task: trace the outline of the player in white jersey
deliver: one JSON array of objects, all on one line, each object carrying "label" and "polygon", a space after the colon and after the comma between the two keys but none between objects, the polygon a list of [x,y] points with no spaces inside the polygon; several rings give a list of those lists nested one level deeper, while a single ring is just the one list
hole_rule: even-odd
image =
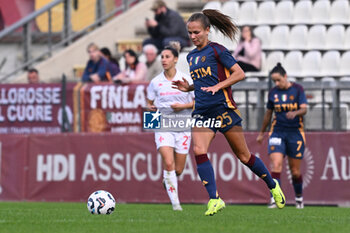
[{"label": "player in white jersey", "polygon": [[[193,106],[193,100],[194,96],[192,92],[182,92],[176,89],[172,88],[172,82],[176,80],[181,80],[184,78],[190,83],[192,83],[192,79],[175,68],[179,54],[178,49],[174,48],[174,47],[179,45],[173,45],[173,47],[165,47],[161,54],[161,60],[164,71],[154,78],[149,85],[147,89],[147,100],[148,108],[153,111],[159,110],[162,115],[162,120],[172,121],[173,122],[180,119],[185,121],[191,114]],[[190,128],[173,127],[168,130],[163,127],[162,130],[155,132],[155,140],[157,148],[161,155],[163,160],[163,183],[166,189],[174,210],[182,210],[178,195],[178,185],[177,178],[182,172],[184,168],[191,141],[191,133]]]}]

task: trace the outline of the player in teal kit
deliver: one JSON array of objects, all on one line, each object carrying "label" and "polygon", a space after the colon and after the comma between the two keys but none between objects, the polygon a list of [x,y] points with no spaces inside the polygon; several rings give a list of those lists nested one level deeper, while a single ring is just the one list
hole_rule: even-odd
[{"label": "player in teal kit", "polygon": [[236,156],[257,175],[265,181],[273,196],[279,208],[283,208],[285,204],[284,195],[277,182],[273,179],[263,163],[259,158],[250,153],[245,141],[244,135],[242,130],[240,114],[232,98],[231,85],[243,80],[245,76],[243,71],[229,52],[223,45],[208,41],[208,35],[210,30],[210,26],[213,26],[227,36],[233,40],[238,30],[237,26],[233,24],[230,18],[215,10],[205,10],[201,13],[196,13],[191,16],[187,23],[188,32],[191,39],[196,48],[188,54],[187,59],[190,67],[190,71],[194,84],[190,85],[186,80],[173,82],[174,87],[182,91],[195,91],[195,104],[193,114],[197,121],[204,121],[211,118],[221,121],[221,127],[210,127],[210,128],[194,126],[192,130],[193,148],[197,165],[197,171],[209,195],[208,208],[204,215],[213,215],[225,207],[225,203],[219,196],[217,191],[213,168],[207,154],[209,146],[214,137],[217,130],[223,133]]},{"label": "player in teal kit", "polygon": [[[271,121],[273,111],[275,112],[275,116],[271,126],[268,150],[272,164],[272,177],[280,182],[280,177],[282,169],[282,164],[284,156],[287,155],[292,177],[292,181],[295,193],[296,207],[302,210],[303,206],[302,187],[303,184],[300,171],[300,167],[303,156],[305,144],[305,140],[303,128],[303,115],[305,115],[307,111],[307,100],[302,86],[288,81],[286,72],[279,62],[276,67],[274,67],[270,74],[272,79],[276,85],[269,93],[268,98],[267,108],[261,130],[257,140],[260,144],[262,142],[265,130]],[[268,208],[275,208],[276,206],[275,202],[272,197]]]}]

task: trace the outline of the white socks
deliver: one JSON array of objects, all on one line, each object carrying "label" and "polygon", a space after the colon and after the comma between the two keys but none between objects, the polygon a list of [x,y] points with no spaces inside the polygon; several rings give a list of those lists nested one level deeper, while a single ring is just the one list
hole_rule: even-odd
[{"label": "white socks", "polygon": [[177,177],[175,171],[176,170],[170,171],[163,170],[163,175],[165,186],[167,192],[171,202],[174,208],[175,206],[177,209],[180,204],[178,196],[178,186]]}]

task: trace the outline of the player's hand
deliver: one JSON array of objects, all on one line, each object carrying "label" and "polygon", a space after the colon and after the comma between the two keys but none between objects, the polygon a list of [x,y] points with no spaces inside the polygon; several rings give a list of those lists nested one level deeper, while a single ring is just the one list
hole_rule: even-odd
[{"label": "player's hand", "polygon": [[177,89],[184,92],[188,92],[189,90],[189,88],[190,86],[188,82],[184,77],[182,81],[181,80],[177,80],[172,82],[172,88]]},{"label": "player's hand", "polygon": [[147,104],[147,109],[150,111],[156,111],[157,110],[156,106],[152,104],[153,105]]},{"label": "player's hand", "polygon": [[202,90],[206,92],[212,92],[212,96],[213,95],[218,91],[219,91],[219,88],[215,86],[207,87],[201,87],[201,91]]},{"label": "player's hand", "polygon": [[150,27],[155,27],[159,24],[158,23],[157,21],[153,19],[149,19],[148,21],[147,19],[147,26]]},{"label": "player's hand", "polygon": [[175,112],[176,112],[180,111],[184,109],[183,106],[183,104],[179,103],[175,103],[170,106]]},{"label": "player's hand", "polygon": [[287,119],[290,119],[291,120],[295,118],[297,114],[295,111],[289,111],[291,112],[287,112],[286,115]]},{"label": "player's hand", "polygon": [[260,132],[256,140],[259,144],[261,144],[264,138],[264,133],[262,133]]}]

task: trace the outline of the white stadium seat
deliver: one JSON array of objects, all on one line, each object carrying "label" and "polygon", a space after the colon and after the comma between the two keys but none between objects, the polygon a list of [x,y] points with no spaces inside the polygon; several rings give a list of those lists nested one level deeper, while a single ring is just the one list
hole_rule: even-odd
[{"label": "white stadium seat", "polygon": [[206,9],[213,9],[221,11],[221,2],[217,1],[210,1],[206,3],[203,9],[203,10]]},{"label": "white stadium seat", "polygon": [[318,76],[320,75],[321,65],[321,53],[318,51],[309,51],[304,55],[302,65],[302,74],[305,76]]},{"label": "white stadium seat", "polygon": [[348,51],[344,53],[341,57],[340,65],[339,70],[341,71],[339,71],[341,75],[348,76],[350,75],[350,51]]},{"label": "white stadium seat", "polygon": [[239,7],[239,3],[235,1],[227,1],[222,5],[222,9],[221,7],[223,13],[229,16],[233,19],[234,22],[236,22],[238,21]]},{"label": "white stadium seat", "polygon": [[312,26],[309,30],[308,37],[308,42],[307,44],[309,49],[322,49],[325,47],[326,43],[326,26],[322,25],[314,25],[316,26]]},{"label": "white stadium seat", "polygon": [[271,37],[270,48],[275,49],[284,49],[288,47],[289,33],[289,27],[285,25],[279,25],[281,26],[277,26],[272,30],[271,35]]},{"label": "white stadium seat", "polygon": [[279,61],[283,67],[284,57],[284,53],[280,51],[274,51],[270,53],[269,53],[266,59],[266,63],[265,65],[268,72],[272,70],[277,64]]},{"label": "white stadium seat", "polygon": [[301,75],[302,63],[302,52],[300,51],[290,51],[292,52],[288,52],[284,58],[284,68],[285,68],[288,75],[293,76],[299,76]]},{"label": "white stadium seat", "polygon": [[333,23],[344,23],[348,24],[350,21],[350,10],[349,1],[347,0],[337,0],[332,3],[330,13],[330,22]]},{"label": "white stadium seat", "polygon": [[312,10],[312,22],[315,23],[329,23],[330,14],[330,10],[331,6],[330,1],[326,0],[321,0],[323,1],[315,1]]},{"label": "white stadium seat", "polygon": [[289,24],[293,21],[294,7],[293,1],[285,0],[287,1],[281,1],[277,3],[276,7],[275,20],[280,24]]},{"label": "white stadium seat", "polygon": [[294,26],[290,31],[289,41],[288,44],[290,49],[306,49],[307,45],[307,40],[308,30],[306,25],[296,25],[298,26]]},{"label": "white stadium seat", "polygon": [[261,2],[258,8],[258,23],[261,24],[273,24],[275,23],[275,19],[276,5],[274,1],[268,1],[264,2]]},{"label": "white stadium seat", "polygon": [[239,25],[252,24],[256,24],[257,16],[257,2],[253,1],[252,2],[248,1],[250,2],[243,2],[240,6],[240,8],[238,22]]},{"label": "white stadium seat", "polygon": [[312,2],[308,0],[304,0],[306,1],[299,1],[295,4],[294,11],[294,23],[310,23],[312,19]]},{"label": "white stadium seat", "polygon": [[350,27],[349,25],[345,33],[345,45],[344,49],[350,49]]},{"label": "white stadium seat", "polygon": [[240,38],[235,38],[237,39],[233,41],[229,38],[225,36],[220,31],[216,31],[214,30],[212,34],[212,41],[216,42],[221,44],[229,50],[232,51],[237,47],[237,42],[239,39]]},{"label": "white stadium seat", "polygon": [[326,47],[329,49],[344,49],[345,43],[345,29],[343,25],[332,25],[332,26],[328,28],[326,35]]},{"label": "white stadium seat", "polygon": [[271,31],[271,30],[270,26],[257,26],[253,31],[256,37],[258,37],[261,41],[262,45],[262,49],[263,48],[265,49],[270,47]]},{"label": "white stadium seat", "polygon": [[321,67],[321,74],[323,75],[334,76],[338,76],[339,74],[340,64],[341,56],[340,58],[340,53],[337,51],[327,51],[327,52],[323,54],[322,58]]},{"label": "white stadium seat", "polygon": [[189,54],[185,52],[181,52],[179,55],[178,61],[176,65],[176,68],[180,70],[182,72],[188,75],[190,75],[189,70],[189,66],[187,60],[187,54]]}]

